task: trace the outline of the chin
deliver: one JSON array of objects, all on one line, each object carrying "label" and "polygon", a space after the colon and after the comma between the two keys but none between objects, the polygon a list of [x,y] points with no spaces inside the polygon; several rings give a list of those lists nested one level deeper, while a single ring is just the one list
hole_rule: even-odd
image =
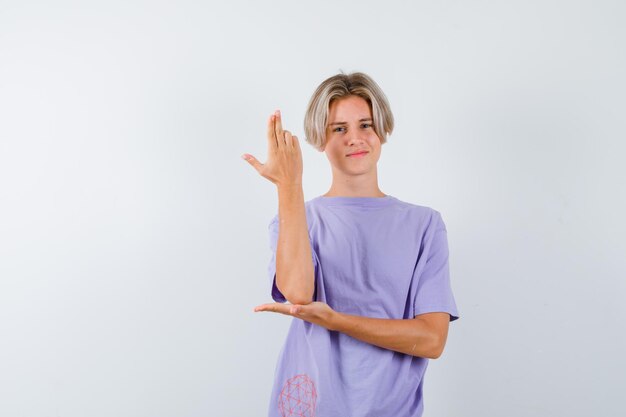
[{"label": "chin", "polygon": [[349,168],[341,169],[341,172],[345,173],[347,175],[362,175],[367,174],[372,171],[372,167],[366,167],[368,168],[358,169],[351,169]]}]

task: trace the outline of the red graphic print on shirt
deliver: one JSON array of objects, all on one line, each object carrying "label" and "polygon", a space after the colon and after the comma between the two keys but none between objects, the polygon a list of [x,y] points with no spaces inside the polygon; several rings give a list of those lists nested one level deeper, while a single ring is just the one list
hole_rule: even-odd
[{"label": "red graphic print on shirt", "polygon": [[314,382],[305,374],[299,374],[289,379],[283,387],[279,395],[278,404],[279,411],[283,417],[314,417],[317,395]]}]

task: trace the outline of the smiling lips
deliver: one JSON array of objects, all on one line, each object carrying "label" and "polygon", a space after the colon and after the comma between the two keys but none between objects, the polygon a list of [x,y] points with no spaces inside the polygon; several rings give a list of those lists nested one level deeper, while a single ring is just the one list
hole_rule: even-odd
[{"label": "smiling lips", "polygon": [[347,157],[362,157],[368,153],[367,151],[357,151],[357,152],[350,154],[347,155]]}]

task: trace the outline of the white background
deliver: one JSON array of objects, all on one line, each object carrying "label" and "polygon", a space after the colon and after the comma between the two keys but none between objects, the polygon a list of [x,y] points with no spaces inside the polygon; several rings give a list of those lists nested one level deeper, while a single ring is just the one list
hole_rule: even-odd
[{"label": "white background", "polygon": [[626,384],[624,320],[626,316],[626,211],[624,154],[626,150],[626,7],[622,1],[236,1],[226,2],[159,1],[0,1],[0,415],[10,417],[127,417],[266,416],[275,364],[291,318],[271,313],[252,313],[253,306],[271,301],[267,267],[270,257],[267,226],[277,209],[276,188],[239,157],[244,151],[266,161],[265,120],[274,109],[281,108],[286,127],[299,136],[304,158],[305,200],[324,194],[330,186],[330,168],[324,155],[305,143],[302,122],[306,105],[317,84],[340,71],[361,70],[372,76],[386,92],[396,119],[396,130],[383,147],[379,167],[379,184],[384,193],[441,211],[449,232],[451,280],[461,318],[452,323],[444,356],[431,362],[425,380],[425,416],[574,416],[617,416],[623,413],[622,392]]}]

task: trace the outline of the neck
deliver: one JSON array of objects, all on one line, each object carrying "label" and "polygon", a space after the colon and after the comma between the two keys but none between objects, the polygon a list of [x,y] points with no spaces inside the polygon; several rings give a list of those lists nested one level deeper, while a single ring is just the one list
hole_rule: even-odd
[{"label": "neck", "polygon": [[328,192],[322,196],[326,197],[334,197],[338,196],[349,197],[384,197],[387,195],[381,191],[378,185],[377,178],[375,172],[369,174],[348,176],[344,175],[333,175],[333,182]]}]

